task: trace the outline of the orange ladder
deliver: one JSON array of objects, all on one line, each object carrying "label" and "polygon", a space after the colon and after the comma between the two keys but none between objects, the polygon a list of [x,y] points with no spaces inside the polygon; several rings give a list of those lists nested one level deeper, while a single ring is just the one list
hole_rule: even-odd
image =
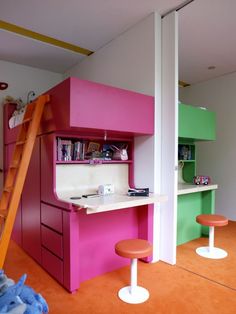
[{"label": "orange ladder", "polygon": [[0,249],[0,269],[4,268],[3,267],[11,236],[12,231],[24,184],[33,149],[39,127],[45,104],[49,101],[49,95],[43,95],[38,97],[35,101],[27,105],[27,108],[20,129],[15,146],[11,163],[10,163],[3,190],[0,202],[0,224],[1,228]]}]

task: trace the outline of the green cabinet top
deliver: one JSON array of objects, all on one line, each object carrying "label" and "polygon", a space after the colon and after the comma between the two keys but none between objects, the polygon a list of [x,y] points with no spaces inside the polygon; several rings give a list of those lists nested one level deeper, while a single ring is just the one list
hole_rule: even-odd
[{"label": "green cabinet top", "polygon": [[216,140],[216,118],[215,113],[203,108],[183,104],[179,104],[179,132],[178,136],[181,138],[191,139],[198,140]]}]

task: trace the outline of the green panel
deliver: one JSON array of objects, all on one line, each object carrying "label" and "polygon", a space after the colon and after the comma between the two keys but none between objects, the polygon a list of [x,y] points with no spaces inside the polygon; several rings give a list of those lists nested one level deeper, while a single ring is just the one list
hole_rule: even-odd
[{"label": "green panel", "polygon": [[184,162],[183,173],[183,178],[185,182],[189,183],[193,183],[193,178],[195,175],[196,171],[195,162]]},{"label": "green panel", "polygon": [[181,195],[178,196],[178,203],[177,226],[177,245],[179,245],[200,237],[201,237],[201,226],[196,221],[196,216],[201,214],[202,210],[201,193],[189,193],[191,194]]},{"label": "green panel", "polygon": [[[205,214],[213,214],[215,211],[215,190],[210,190],[212,191],[208,191],[202,192],[202,213]],[[202,226],[202,234],[205,235],[209,235],[209,227],[205,226]]]},{"label": "green panel", "polygon": [[209,228],[201,225],[196,222],[196,216],[202,214],[209,214],[214,213],[215,205],[215,190],[208,190],[210,191],[199,192],[182,195],[178,195],[178,202],[177,225],[177,245],[179,245],[200,237],[203,235],[206,236],[209,234]]},{"label": "green panel", "polygon": [[184,138],[188,138],[198,140],[215,140],[216,136],[215,126],[216,124],[216,120],[215,113],[208,110],[202,109],[198,107],[191,106],[183,104],[179,104],[179,137]]}]

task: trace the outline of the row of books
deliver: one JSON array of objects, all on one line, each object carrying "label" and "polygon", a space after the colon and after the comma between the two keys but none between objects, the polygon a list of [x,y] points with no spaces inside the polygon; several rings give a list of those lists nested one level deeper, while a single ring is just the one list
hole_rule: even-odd
[{"label": "row of books", "polygon": [[60,161],[84,160],[85,158],[85,147],[86,143],[83,141],[74,141],[67,139],[63,139],[58,137],[57,140],[57,160]]},{"label": "row of books", "polygon": [[[126,143],[116,143],[116,146],[112,144],[106,143],[101,144],[97,142],[85,140],[69,139],[57,137],[57,161],[74,161],[92,159],[97,159],[108,160],[117,159],[117,151],[124,147],[128,147]],[[125,158],[128,159],[128,157]]]}]

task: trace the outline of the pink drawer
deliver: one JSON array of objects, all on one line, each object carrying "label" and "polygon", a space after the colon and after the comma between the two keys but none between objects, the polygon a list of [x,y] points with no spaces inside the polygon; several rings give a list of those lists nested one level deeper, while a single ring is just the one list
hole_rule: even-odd
[{"label": "pink drawer", "polygon": [[41,223],[42,223],[59,232],[62,233],[62,210],[52,206],[41,203]]},{"label": "pink drawer", "polygon": [[51,253],[44,248],[42,248],[42,265],[46,270],[51,275],[62,284],[63,284],[63,261],[61,260]]},{"label": "pink drawer", "polygon": [[42,225],[41,224],[41,229],[42,245],[49,249],[52,252],[58,256],[58,257],[63,258],[63,242],[62,237],[61,235]]}]

